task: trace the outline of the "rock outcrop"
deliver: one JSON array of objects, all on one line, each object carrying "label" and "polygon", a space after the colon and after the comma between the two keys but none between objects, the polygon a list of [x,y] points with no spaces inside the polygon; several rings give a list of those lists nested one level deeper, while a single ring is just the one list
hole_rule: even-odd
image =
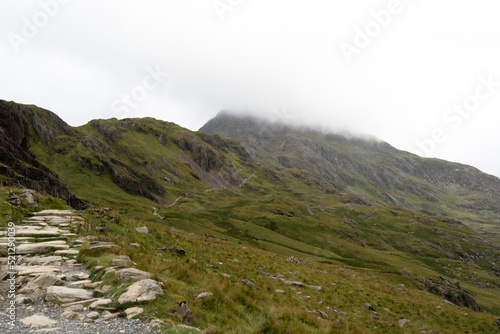
[{"label": "rock outcrop", "polygon": [[[30,124],[24,114],[29,113],[29,108],[0,100],[0,180],[3,185],[19,185],[46,194],[64,199],[71,206],[76,209],[84,209],[86,204],[69,191],[67,186],[61,178],[38,161],[30,152]],[[43,128],[40,124],[40,132]]]}]

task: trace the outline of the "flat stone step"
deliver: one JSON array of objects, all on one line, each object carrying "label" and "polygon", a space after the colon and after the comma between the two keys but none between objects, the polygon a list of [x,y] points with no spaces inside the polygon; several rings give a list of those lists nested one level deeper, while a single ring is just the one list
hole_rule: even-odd
[{"label": "flat stone step", "polygon": [[16,266],[13,271],[18,272],[18,276],[28,276],[26,275],[34,276],[38,276],[41,274],[50,272],[57,273],[61,271],[60,267],[52,266]]},{"label": "flat stone step", "polygon": [[42,210],[42,211],[34,213],[35,216],[79,216],[74,211],[70,210]]},{"label": "flat stone step", "polygon": [[65,245],[65,241],[48,241],[50,242],[46,242],[31,244],[22,244],[18,246],[17,246],[16,250],[17,254],[29,254],[36,253],[45,252],[49,251],[53,249],[59,250],[64,249],[70,249],[69,245]]},{"label": "flat stone step", "polygon": [[69,283],[69,287],[74,288],[79,288],[84,287],[82,286],[86,283],[92,283],[92,281],[90,280],[80,280],[82,281],[77,281]]},{"label": "flat stone step", "polygon": [[73,255],[78,255],[80,251],[75,249],[68,249],[66,250],[58,250],[54,252],[55,257],[56,256]]}]

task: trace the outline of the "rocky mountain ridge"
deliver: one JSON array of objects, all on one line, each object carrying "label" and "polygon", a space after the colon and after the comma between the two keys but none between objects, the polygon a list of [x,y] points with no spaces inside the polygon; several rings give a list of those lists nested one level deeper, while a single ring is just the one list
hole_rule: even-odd
[{"label": "rocky mountain ridge", "polygon": [[263,161],[279,169],[299,169],[315,175],[341,191],[347,191],[360,197],[373,204],[396,206],[435,216],[446,216],[472,223],[477,227],[484,223],[489,227],[482,231],[495,233],[498,237],[500,230],[490,225],[491,221],[498,226],[500,219],[500,179],[484,173],[473,167],[437,159],[422,158],[410,153],[398,150],[386,143],[375,139],[357,138],[334,134],[326,134],[307,128],[299,128],[278,123],[274,123],[248,116],[236,116],[227,112],[221,112],[200,129],[200,131],[238,140],[256,160]]}]

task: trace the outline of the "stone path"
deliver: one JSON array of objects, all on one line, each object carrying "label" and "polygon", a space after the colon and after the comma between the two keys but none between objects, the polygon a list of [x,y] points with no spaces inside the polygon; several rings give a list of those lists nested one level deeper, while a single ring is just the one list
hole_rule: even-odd
[{"label": "stone path", "polygon": [[[119,317],[120,313],[107,306],[114,300],[106,298],[93,298],[93,291],[100,288],[99,283],[89,280],[90,273],[86,266],[77,262],[76,257],[82,244],[91,244],[90,247],[114,247],[109,243],[97,243],[95,237],[78,238],[76,234],[70,232],[71,227],[82,223],[83,218],[75,212],[67,210],[47,210],[36,213],[31,217],[23,221],[22,225],[15,227],[15,266],[12,258],[0,257],[0,333],[128,333],[156,333],[152,328],[163,324],[156,320],[147,322]],[[0,232],[0,250],[13,252],[9,243],[9,230]],[[125,311],[129,317],[142,313],[142,309],[135,307]],[[15,281],[11,280],[10,272],[16,272]],[[56,301],[61,305],[45,302],[44,298],[48,301]],[[10,315],[16,316],[12,326]]]}]

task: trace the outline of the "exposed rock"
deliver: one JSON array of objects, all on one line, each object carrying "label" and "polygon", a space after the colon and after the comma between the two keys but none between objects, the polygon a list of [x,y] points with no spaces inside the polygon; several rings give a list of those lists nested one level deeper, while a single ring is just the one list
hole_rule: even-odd
[{"label": "exposed rock", "polygon": [[144,312],[144,309],[139,307],[131,307],[133,308],[129,308],[124,311],[127,315],[128,320],[129,319],[133,319],[132,318],[141,314]]},{"label": "exposed rock", "polygon": [[[64,318],[70,320],[78,320],[83,321],[85,318],[85,316],[78,313],[74,311],[68,310],[67,309],[59,316],[62,318]],[[82,308],[83,310],[83,307]]]},{"label": "exposed rock", "polygon": [[119,317],[120,315],[120,313],[111,313],[106,315],[101,318],[104,321],[108,321]]},{"label": "exposed rock", "polygon": [[89,249],[96,249],[103,248],[107,249],[112,248],[117,248],[119,247],[115,244],[110,242],[103,242],[93,241],[95,242],[91,242],[89,246]]},{"label": "exposed rock", "polygon": [[176,314],[179,314],[182,318],[183,323],[186,325],[191,326],[194,322],[194,318],[192,313],[187,303],[188,302],[181,302],[176,312]]},{"label": "exposed rock", "polygon": [[83,273],[85,272],[79,272],[81,273],[77,273],[66,276],[65,280],[68,281],[80,281],[88,279],[90,277],[89,274]]},{"label": "exposed rock", "polygon": [[260,290],[259,289],[252,281],[246,279],[242,279],[241,282],[242,283],[247,285],[251,287],[256,290]]},{"label": "exposed rock", "polygon": [[413,276],[413,275],[410,271],[406,269],[403,269],[399,271],[400,274],[406,276]]},{"label": "exposed rock", "polygon": [[19,245],[16,249],[18,255],[19,254],[25,254],[42,253],[47,252],[54,249],[69,249],[70,247],[63,242],[62,243],[53,241],[48,241],[50,242],[32,243],[28,243]]},{"label": "exposed rock", "polygon": [[119,297],[118,302],[122,304],[126,302],[138,302],[154,300],[158,296],[164,295],[164,293],[159,282],[155,281],[151,279],[144,279],[137,282],[128,287],[127,291]]},{"label": "exposed rock", "polygon": [[86,316],[87,318],[92,319],[96,319],[101,315],[98,312],[94,311],[89,313]]},{"label": "exposed rock", "polygon": [[83,311],[84,307],[83,304],[76,304],[78,305],[73,305],[66,308],[65,307],[65,311],[68,311],[79,312]]},{"label": "exposed rock", "polygon": [[284,283],[288,285],[292,285],[301,287],[305,285],[301,282],[295,281],[291,281],[280,278],[279,280]]},{"label": "exposed rock", "polygon": [[214,295],[210,292],[203,292],[199,294],[196,297],[197,300],[213,296]]},{"label": "exposed rock", "polygon": [[137,227],[139,228],[135,228],[135,231],[139,233],[147,233],[145,234],[149,233],[149,231],[147,227]]},{"label": "exposed rock", "polygon": [[67,250],[59,250],[54,252],[54,255],[57,256],[64,256],[73,255],[77,255],[79,254],[79,250],[75,249],[69,249]]},{"label": "exposed rock", "polygon": [[400,326],[402,328],[408,323],[411,321],[407,319],[399,319],[398,322],[398,326]]},{"label": "exposed rock", "polygon": [[284,290],[276,289],[275,292],[278,293],[282,294],[286,294],[286,292]]},{"label": "exposed rock", "polygon": [[110,263],[114,266],[121,267],[127,267],[133,263],[130,258],[131,257],[125,256],[120,256],[120,257],[111,260],[113,261]]},{"label": "exposed rock", "polygon": [[153,328],[156,328],[161,327],[167,325],[164,322],[158,319],[152,319],[149,325],[150,326]]},{"label": "exposed rock", "polygon": [[472,295],[467,291],[462,289],[459,284],[454,284],[447,279],[439,276],[436,280],[431,279],[421,278],[420,282],[424,283],[427,290],[428,291],[434,294],[444,297],[446,301],[456,305],[467,307],[473,310],[478,312],[482,312],[482,310]]},{"label": "exposed rock", "polygon": [[137,281],[152,278],[153,274],[133,268],[125,268],[115,272],[116,276],[125,281]]},{"label": "exposed rock", "polygon": [[21,321],[25,326],[38,327],[44,327],[51,326],[55,325],[58,322],[54,320],[42,315],[32,315],[34,316],[27,317],[23,319],[21,319]]},{"label": "exposed rock", "polygon": [[[3,177],[3,185],[20,185],[32,189],[36,189],[40,192],[61,198],[74,208],[79,210],[86,208],[86,204],[69,191],[67,186],[60,177],[38,161],[30,152],[30,137],[37,135],[48,140],[54,136],[56,132],[76,133],[57,116],[45,110],[34,111],[31,107],[0,100],[0,173]],[[32,119],[32,124],[36,134],[30,132],[30,123],[27,119]]]},{"label": "exposed rock", "polygon": [[55,300],[59,301],[63,303],[69,303],[83,300],[87,300],[92,299],[92,292],[87,290],[81,289],[76,289],[64,287],[52,286],[47,289],[47,293],[45,299],[45,300],[49,301],[51,300]]},{"label": "exposed rock", "polygon": [[113,302],[112,301],[111,299],[100,299],[96,301],[95,301],[87,307],[90,309],[97,309],[99,307],[107,305]]},{"label": "exposed rock", "polygon": [[140,248],[141,247],[139,243],[132,243],[129,245],[136,247],[136,248]]},{"label": "exposed rock", "polygon": [[375,311],[375,310],[370,304],[366,303],[362,305],[368,309],[368,310]]},{"label": "exposed rock", "polygon": [[315,290],[320,291],[324,289],[320,286],[308,285],[306,285],[307,287],[312,289]]},{"label": "exposed rock", "polygon": [[33,302],[34,301],[30,298],[24,295],[17,295],[15,300],[16,302],[16,304],[32,304]]},{"label": "exposed rock", "polygon": [[7,199],[8,202],[13,205],[21,205],[22,202],[20,197],[12,192],[11,192],[8,198]]},{"label": "exposed rock", "polygon": [[29,189],[24,189],[20,191],[20,196],[29,208],[36,208],[39,206],[38,205],[35,200],[36,192],[35,190]]},{"label": "exposed rock", "polygon": [[44,273],[39,276],[19,290],[19,293],[24,294],[29,294],[40,291],[46,289],[51,286],[55,285],[59,286],[64,284],[53,272],[47,272],[49,273]]},{"label": "exposed rock", "polygon": [[301,261],[300,261],[296,258],[293,256],[292,256],[288,258],[287,261],[288,262],[294,263],[297,264],[301,264]]}]

